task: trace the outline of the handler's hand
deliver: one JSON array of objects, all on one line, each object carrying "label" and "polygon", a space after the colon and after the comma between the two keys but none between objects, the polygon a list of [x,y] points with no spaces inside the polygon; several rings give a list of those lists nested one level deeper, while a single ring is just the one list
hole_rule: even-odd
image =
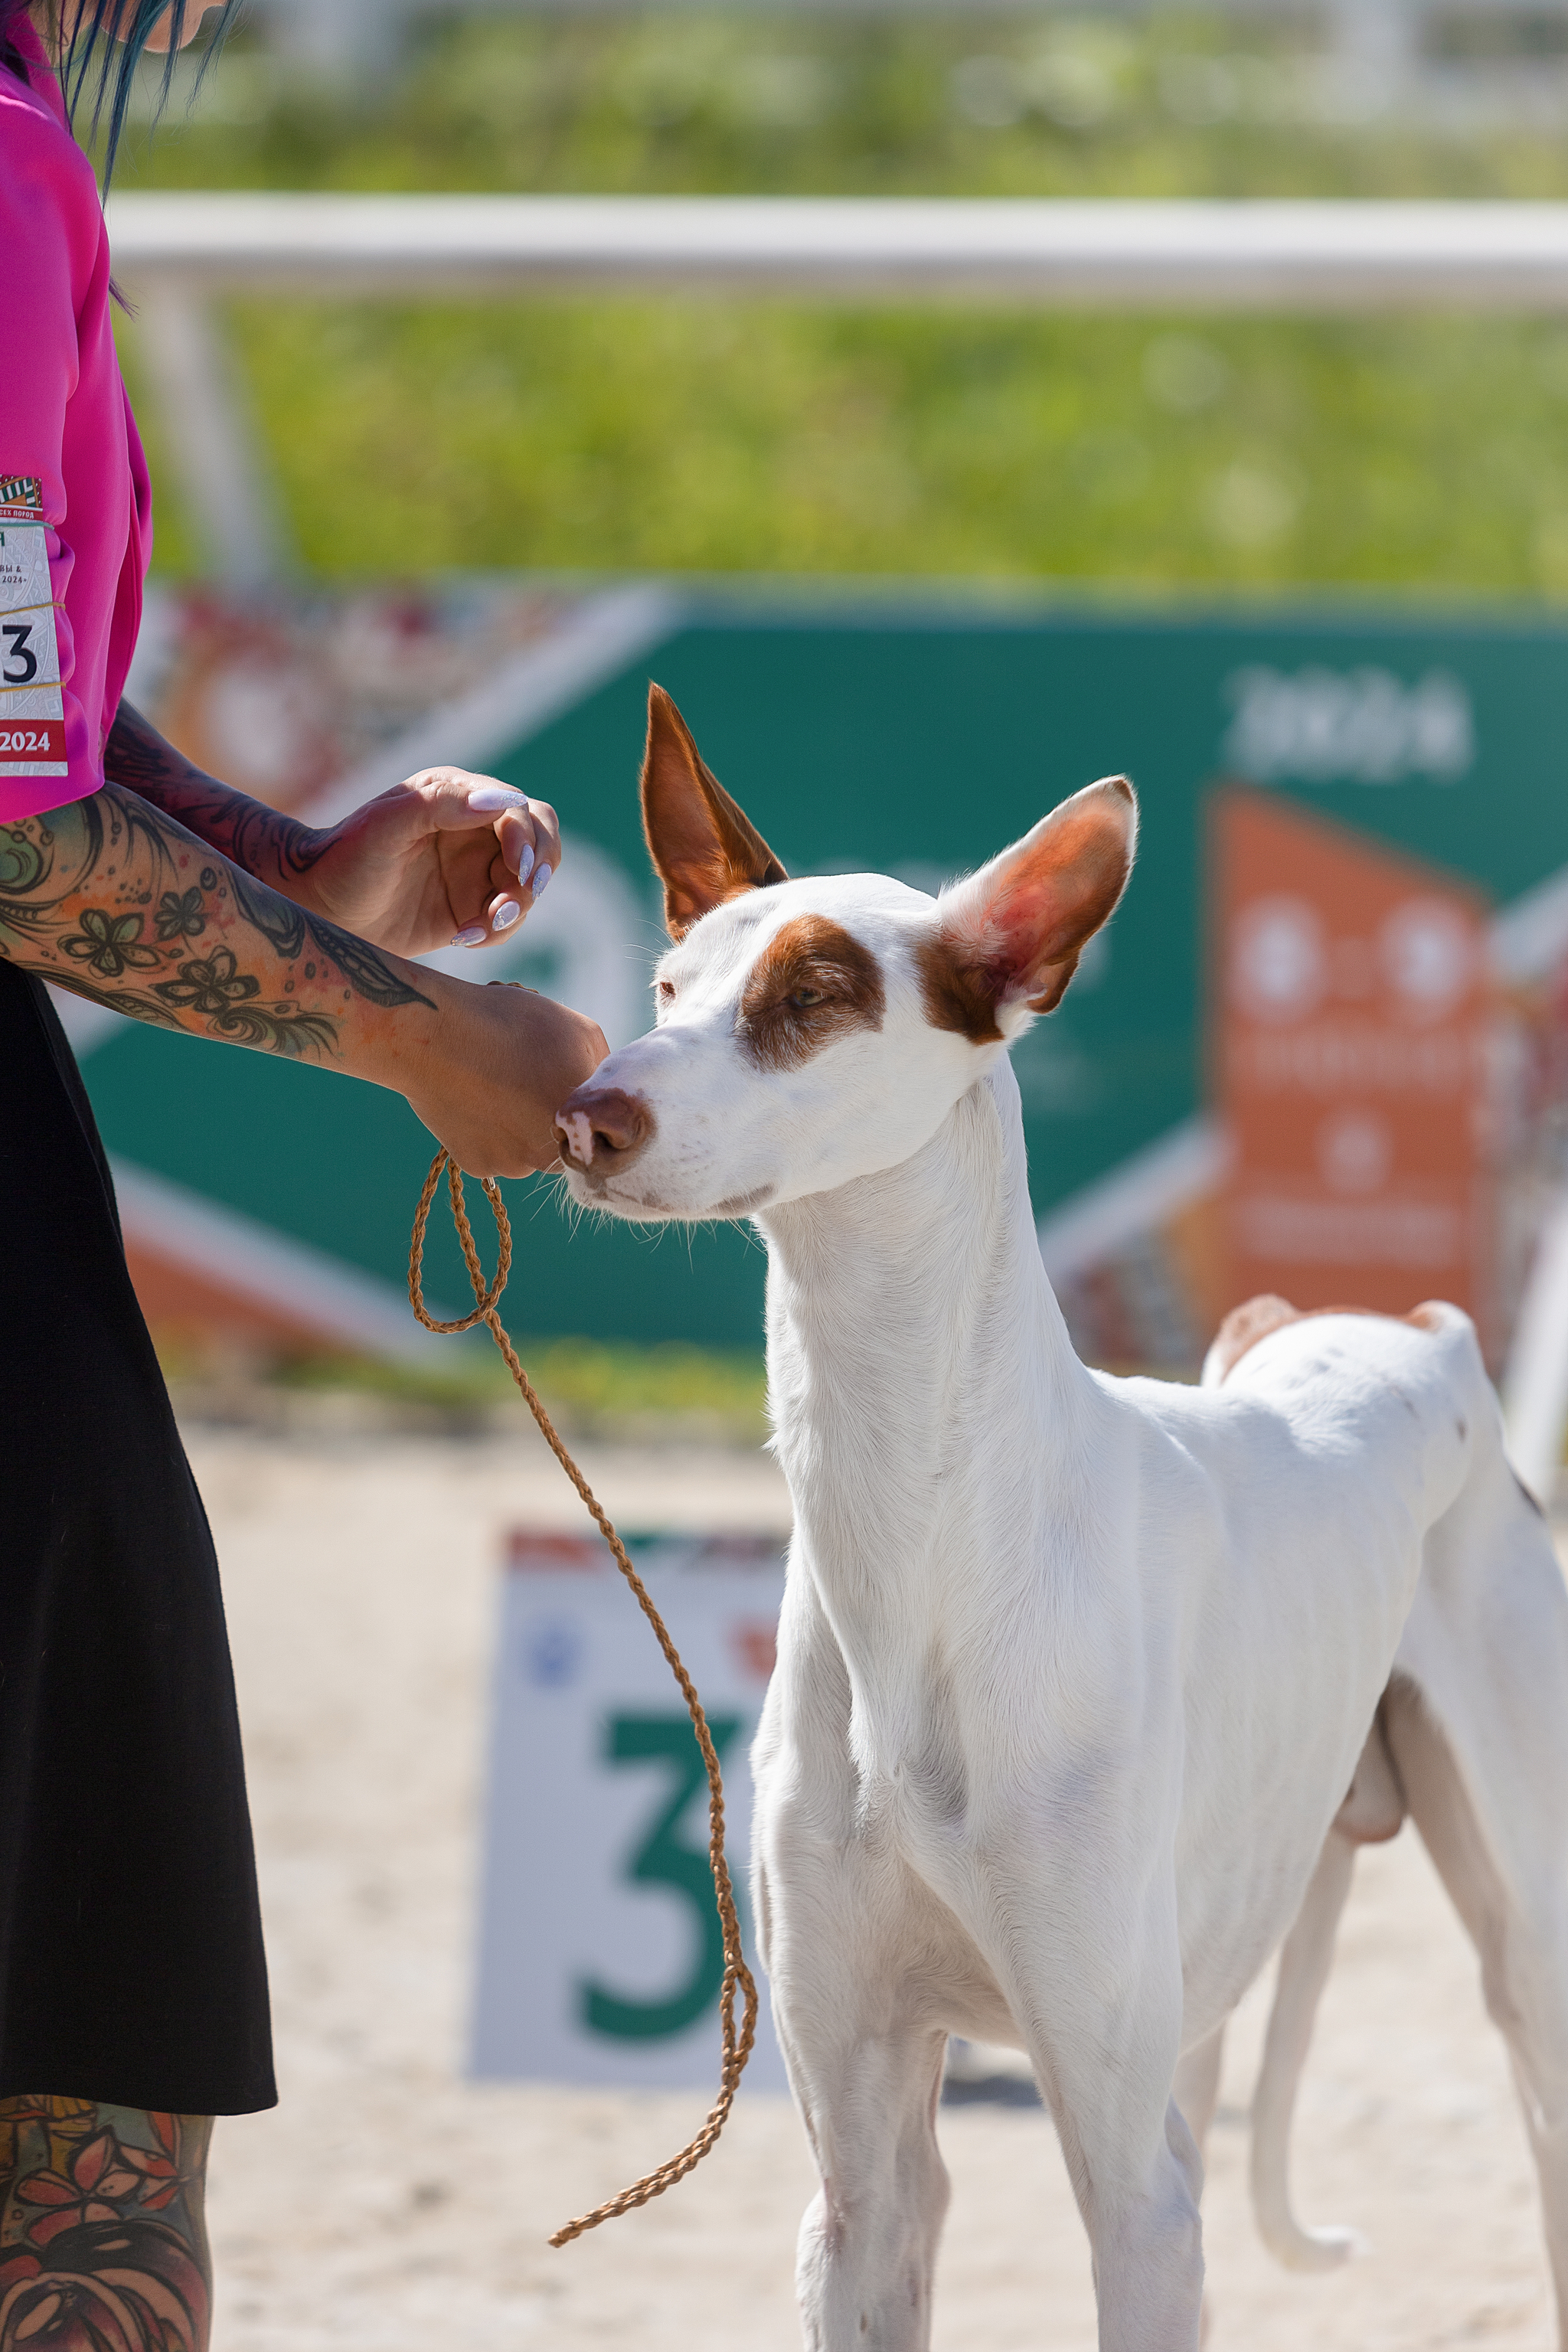
[{"label": "handler's hand", "polygon": [[492,779],[445,766],[424,771],[365,803],[342,824],[321,835],[306,868],[287,886],[297,901],[384,950],[411,957],[453,944],[480,948],[506,937],[542,895],[562,857],[554,809]]},{"label": "handler's hand", "polygon": [[518,1177],[558,1163],[553,1121],[558,1105],[591,1074],[609,1051],[601,1030],[586,1017],[534,992],[506,986],[479,986],[431,975],[438,989],[439,1022],[413,1074],[393,1076],[416,1113],[468,1174]]}]

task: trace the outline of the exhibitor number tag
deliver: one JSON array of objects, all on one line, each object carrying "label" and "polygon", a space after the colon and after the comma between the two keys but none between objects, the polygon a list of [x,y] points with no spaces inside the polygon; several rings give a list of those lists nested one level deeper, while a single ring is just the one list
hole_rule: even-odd
[{"label": "exhibitor number tag", "polygon": [[6,777],[64,777],[68,774],[62,694],[40,480],[26,476],[0,475],[0,781]]}]

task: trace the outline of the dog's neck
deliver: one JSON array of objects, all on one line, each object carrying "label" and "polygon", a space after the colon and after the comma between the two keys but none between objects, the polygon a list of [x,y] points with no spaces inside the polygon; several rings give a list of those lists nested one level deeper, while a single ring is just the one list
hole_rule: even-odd
[{"label": "dog's neck", "polygon": [[768,1331],[770,1388],[778,1455],[791,1487],[804,1557],[844,1638],[858,1622],[869,1642],[884,1641],[890,1619],[915,1634],[952,1611],[956,1575],[972,1599],[1011,1573],[1036,1535],[1079,1507],[1092,1430],[1110,1408],[1102,1391],[1077,1358],[1041,1263],[1030,1205],[1017,1087],[1005,1060],[961,1100],[926,1147],[898,1168],[766,1213],[756,1220],[770,1244]]}]

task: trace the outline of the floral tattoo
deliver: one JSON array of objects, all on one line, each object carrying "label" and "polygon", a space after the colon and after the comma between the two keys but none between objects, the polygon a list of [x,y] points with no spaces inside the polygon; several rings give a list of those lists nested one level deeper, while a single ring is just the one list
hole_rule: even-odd
[{"label": "floral tattoo", "polygon": [[0,2352],[205,2352],[212,2299],[204,2215],[204,2179],[210,2119],[102,2105],[80,2099],[38,2096],[0,2100]]},{"label": "floral tattoo", "polygon": [[335,1024],[326,1016],[298,1007],[262,1008],[252,1002],[260,991],[255,976],[238,971],[232,950],[219,946],[207,958],[183,961],[176,980],[154,984],[154,992],[168,1005],[205,1015],[215,1034],[239,1043],[299,1055],[310,1045],[319,1050],[331,1045]]},{"label": "floral tattoo", "polygon": [[216,887],[216,877],[212,868],[203,868],[202,888],[192,887],[182,892],[167,891],[160,898],[155,922],[157,936],[161,941],[200,937],[207,926],[203,908],[203,891]]},{"label": "floral tattoo", "polygon": [[410,982],[406,966],[315,914],[308,913],[201,843],[135,792],[112,782],[88,799],[0,829],[0,957],[16,957],[89,1001],[166,1029],[180,1029],[295,1058],[335,1055],[345,1006],[357,998],[384,1009],[433,1003]]},{"label": "floral tattoo", "polygon": [[154,949],[140,944],[143,918],[130,913],[117,918],[97,908],[87,908],[81,917],[82,932],[61,939],[59,945],[64,954],[85,961],[95,974],[105,979],[118,979],[129,969],[155,970],[162,960]]}]

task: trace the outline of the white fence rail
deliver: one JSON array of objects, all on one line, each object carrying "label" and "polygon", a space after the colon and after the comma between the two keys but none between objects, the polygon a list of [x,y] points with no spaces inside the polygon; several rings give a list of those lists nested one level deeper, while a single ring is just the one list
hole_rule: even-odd
[{"label": "white fence rail", "polygon": [[212,289],[268,285],[333,294],[664,287],[869,299],[1002,299],[1064,308],[1363,312],[1398,308],[1536,311],[1568,310],[1568,204],[1509,202],[1205,201],[307,194],[179,192],[116,194],[108,207],[117,270],[130,285],[154,276]]}]

